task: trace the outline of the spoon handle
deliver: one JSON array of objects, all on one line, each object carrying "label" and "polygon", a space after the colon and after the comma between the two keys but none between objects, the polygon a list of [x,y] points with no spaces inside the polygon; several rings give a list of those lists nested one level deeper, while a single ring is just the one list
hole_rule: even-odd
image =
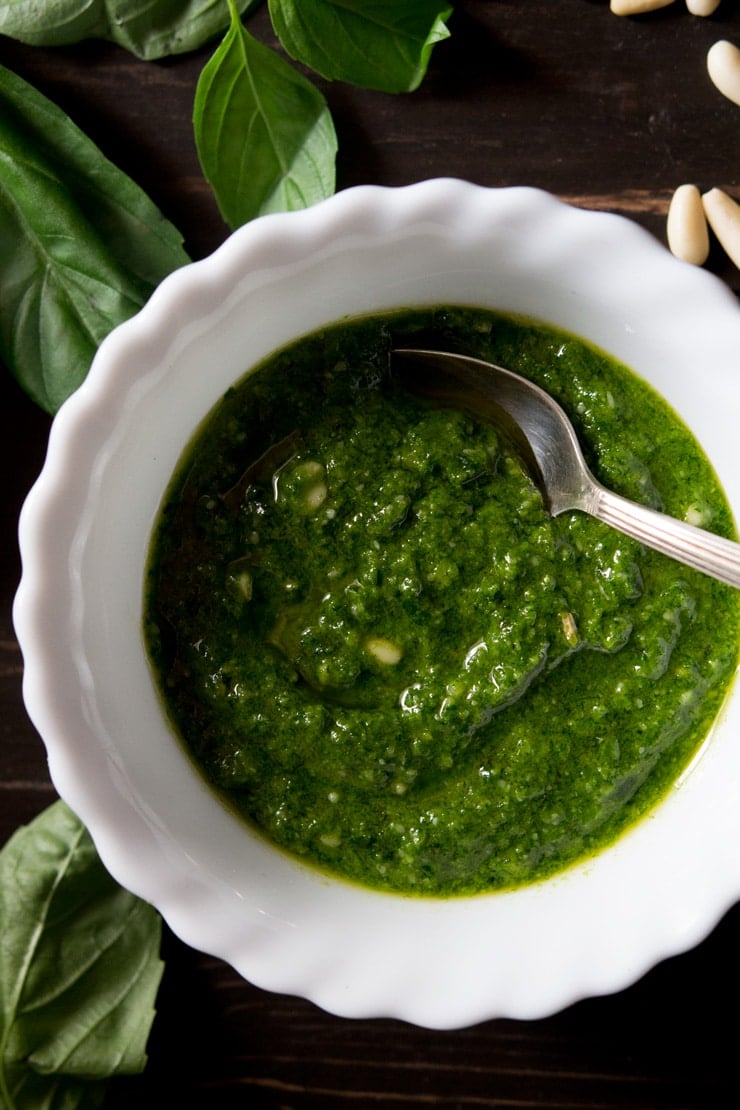
[{"label": "spoon handle", "polygon": [[734,587],[740,587],[740,544],[628,500],[598,485],[594,499],[588,510],[594,516],[630,536],[659,551]]}]

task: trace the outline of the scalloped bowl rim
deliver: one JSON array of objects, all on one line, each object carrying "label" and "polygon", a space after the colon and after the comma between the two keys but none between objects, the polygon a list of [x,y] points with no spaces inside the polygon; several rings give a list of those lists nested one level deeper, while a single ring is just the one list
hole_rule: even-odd
[{"label": "scalloped bowl rim", "polygon": [[580,998],[623,989],[660,960],[698,943],[740,894],[740,746],[736,743],[740,706],[734,689],[699,756],[657,809],[609,849],[553,879],[521,890],[459,899],[417,899],[368,891],[306,868],[254,835],[220,804],[192,768],[166,724],[144,656],[141,634],[142,575],[151,525],[177,458],[199,422],[229,384],[289,340],[328,322],[378,309],[437,303],[480,304],[549,321],[599,344],[651,381],[690,425],[708,452],[736,514],[740,511],[740,470],[735,449],[740,314],[734,296],[715,277],[677,261],[648,233],[621,217],[572,208],[544,192],[526,187],[487,189],[450,178],[397,188],[357,186],[305,211],[264,217],[235,232],[214,254],[167,277],[138,315],[112,332],[101,346],[86,380],[53,420],[46,463],[22,510],[20,531],[23,572],[13,611],[25,664],[24,699],[45,744],[54,787],[89,827],[105,865],[122,884],[155,905],[184,942],[227,961],[258,987],[303,996],[338,1016],[394,1017],[432,1028],[454,1028],[495,1017],[540,1018]]}]

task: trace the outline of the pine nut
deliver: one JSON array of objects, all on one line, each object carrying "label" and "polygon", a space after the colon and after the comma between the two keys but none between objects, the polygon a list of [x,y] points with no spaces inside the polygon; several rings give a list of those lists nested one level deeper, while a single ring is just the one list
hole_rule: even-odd
[{"label": "pine nut", "polygon": [[304,504],[310,511],[314,511],[320,507],[326,499],[328,492],[326,484],[322,482],[319,482],[309,488],[304,495]]},{"label": "pine nut", "polygon": [[365,642],[365,647],[377,660],[383,664],[393,666],[397,664],[402,657],[402,651],[397,645],[382,637],[370,637]]},{"label": "pine nut", "polygon": [[704,17],[712,15],[718,9],[721,0],[686,0],[686,6],[691,14]]},{"label": "pine nut", "polygon": [[719,40],[709,50],[707,56],[707,67],[710,78],[719,91],[725,96],[736,104],[740,105],[740,49],[733,44],[726,40]]},{"label": "pine nut", "polygon": [[564,636],[569,646],[574,647],[578,644],[579,638],[577,625],[574,617],[571,612],[566,612],[561,615]]},{"label": "pine nut", "polygon": [[627,16],[645,13],[667,6],[675,1],[673,0],[610,0],[610,9],[613,14],[621,16]]},{"label": "pine nut", "polygon": [[667,237],[669,249],[678,258],[695,265],[703,265],[709,255],[709,234],[700,190],[694,184],[685,184],[678,187],[674,193],[669,207],[667,219]]},{"label": "pine nut", "polygon": [[735,266],[740,267],[740,205],[728,195],[718,188],[714,188],[702,196],[704,210],[709,224],[721,245]]}]

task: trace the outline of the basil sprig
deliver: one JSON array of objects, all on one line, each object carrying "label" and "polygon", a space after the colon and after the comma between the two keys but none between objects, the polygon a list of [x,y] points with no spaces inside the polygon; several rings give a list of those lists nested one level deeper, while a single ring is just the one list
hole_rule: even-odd
[{"label": "basil sprig", "polygon": [[[0,0],[0,33],[30,45],[45,46],[63,46],[94,38],[108,40],[116,43],[142,59],[151,60],[195,50],[223,32],[228,24],[228,12],[222,0],[103,0],[54,0],[50,2],[35,0]],[[245,14],[261,0],[237,0],[240,11]]]},{"label": "basil sprig", "polygon": [[243,26],[234,0],[229,0],[232,22],[224,40],[202,72],[197,87],[194,106],[194,130],[201,167],[214,192],[223,218],[232,229],[261,214],[307,207],[333,194],[335,187],[335,163],[337,140],[332,119],[323,95],[275,51],[257,41]]},{"label": "basil sprig", "polygon": [[390,93],[408,92],[417,88],[425,75],[433,46],[450,35],[445,22],[452,13],[451,7],[440,0],[300,0],[269,0],[269,9],[274,29],[287,53],[325,78]]},{"label": "basil sprig", "polygon": [[189,261],[180,236],[141,189],[113,165],[62,111],[12,72],[0,66],[0,238],[1,250],[0,355],[32,398],[46,410],[53,413],[84,378],[100,341],[117,325],[139,310],[157,284],[170,272]]},{"label": "basil sprig", "polygon": [[[273,50],[259,43],[243,26],[235,0],[228,0],[232,20],[225,38],[203,70],[197,88],[194,107],[194,131],[201,167],[213,190],[224,219],[232,229],[264,213],[306,207],[334,193],[337,137],[327,103],[320,91]],[[438,0],[276,0],[269,0],[270,17],[281,44],[291,57],[324,77],[389,92],[415,90],[425,75],[433,45],[449,35],[445,22],[452,9]]]},{"label": "basil sprig", "polygon": [[155,909],[118,886],[102,865],[87,832],[65,803],[56,801],[28,826],[19,828],[0,853],[0,1105],[6,1110],[76,1110],[100,1105],[108,1077],[140,1072],[146,1064],[146,1045],[155,1011],[153,1007],[164,967],[160,959],[161,920]]}]

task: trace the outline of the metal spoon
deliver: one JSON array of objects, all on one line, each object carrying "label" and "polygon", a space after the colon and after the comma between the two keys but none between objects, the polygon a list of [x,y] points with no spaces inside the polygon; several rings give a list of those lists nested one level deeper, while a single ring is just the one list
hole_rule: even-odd
[{"label": "metal spoon", "polygon": [[508,370],[476,358],[432,350],[397,348],[391,352],[392,375],[410,392],[494,421],[507,431],[544,498],[549,514],[555,516],[569,510],[582,510],[664,554],[735,587],[740,587],[740,544],[642,506],[604,488],[587,468],[574,429],[565,413],[549,394],[528,380]]}]

